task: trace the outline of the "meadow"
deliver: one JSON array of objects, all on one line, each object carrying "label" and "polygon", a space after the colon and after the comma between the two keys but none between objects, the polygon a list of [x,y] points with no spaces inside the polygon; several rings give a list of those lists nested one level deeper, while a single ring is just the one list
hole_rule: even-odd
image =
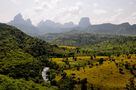
[{"label": "meadow", "polygon": [[[97,89],[104,90],[110,90],[108,89],[115,90],[127,90],[127,88],[130,88],[130,79],[132,78],[136,76],[136,55],[134,54],[124,54],[108,56],[99,56],[89,55],[73,54],[76,55],[72,57],[54,58],[50,58],[51,61],[57,63],[62,70],[63,68],[63,73],[66,73],[67,76],[74,78],[74,80],[79,81],[80,81],[86,78],[87,80],[87,86],[88,90],[99,90]],[[56,81],[59,81],[62,77],[61,73],[59,74],[57,74],[55,78]],[[80,84],[76,84],[74,89],[76,90],[80,90],[81,85]],[[74,47],[70,48],[72,46],[62,46],[68,49],[74,49],[72,48]],[[134,82],[136,79],[134,78]]]}]

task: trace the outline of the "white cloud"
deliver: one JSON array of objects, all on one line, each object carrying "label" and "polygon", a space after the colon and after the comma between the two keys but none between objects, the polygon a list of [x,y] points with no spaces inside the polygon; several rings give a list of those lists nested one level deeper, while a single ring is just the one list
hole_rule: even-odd
[{"label": "white cloud", "polygon": [[39,0],[34,0],[34,3],[37,3],[35,4],[39,3]]},{"label": "white cloud", "polygon": [[62,22],[67,22],[73,19],[77,19],[80,14],[81,10],[82,12],[82,7],[83,3],[81,2],[77,2],[75,5],[65,8],[60,9],[58,13],[57,14],[53,19],[53,20],[57,21],[55,20]]},{"label": "white cloud", "polygon": [[131,1],[127,3],[130,5],[135,5],[136,1],[136,0],[129,0]]},{"label": "white cloud", "polygon": [[[117,20],[118,19],[120,19],[118,17],[122,14],[120,13],[115,13],[115,14],[108,18],[108,22],[113,22]],[[117,23],[118,23],[118,22],[117,21]]]},{"label": "white cloud", "polygon": [[102,9],[95,9],[94,8],[93,13],[97,15],[103,14],[106,14],[108,12],[106,10]]},{"label": "white cloud", "polygon": [[114,13],[110,14],[110,16],[103,18],[104,20],[104,22],[109,22],[116,23],[120,23],[122,21],[123,17],[122,14],[123,16],[124,10],[125,9],[119,8],[115,10],[113,10],[113,12]]},{"label": "white cloud", "polygon": [[23,11],[23,16],[24,14],[25,18],[31,18],[31,20],[35,23],[32,23],[36,25],[40,20],[51,19],[52,21],[52,19],[56,14],[55,13],[59,10],[57,9],[56,9],[58,5],[62,0],[34,0],[34,3],[32,7],[30,8],[28,8]]},{"label": "white cloud", "polygon": [[51,5],[46,2],[43,3],[39,5],[36,5],[36,7],[34,7],[34,9],[36,12],[43,11],[46,9],[52,8],[51,7]]},{"label": "white cloud", "polygon": [[21,0],[10,0],[11,2],[17,5],[21,3]]},{"label": "white cloud", "polygon": [[64,8],[59,11],[61,12],[57,12],[59,13],[54,17],[54,20],[60,21],[64,21],[68,19],[69,18],[73,18],[77,16],[80,12],[80,11],[79,7],[71,7],[69,8]]},{"label": "white cloud", "polygon": [[117,9],[112,10],[112,12],[108,12],[108,11],[102,9],[100,10],[96,10],[95,13],[97,16],[98,17],[94,16],[93,21],[93,22],[101,24],[99,23],[117,23],[115,24],[120,23],[120,20],[121,22],[124,17],[124,9],[123,8],[119,8]]},{"label": "white cloud", "polygon": [[127,17],[122,20],[122,22],[125,22],[136,23],[136,12],[134,12]]},{"label": "white cloud", "polygon": [[[40,21],[40,20],[44,20],[48,19],[63,23],[65,22],[72,21],[77,23],[82,16],[92,17],[90,18],[94,20],[92,21],[95,23],[102,23],[106,22],[117,23],[123,20],[128,20],[128,21],[132,19],[131,17],[127,17],[134,11],[132,8],[133,5],[127,7],[122,5],[118,6],[119,5],[114,6],[114,1],[106,5],[105,3],[109,0],[107,0],[104,2],[100,1],[102,0],[95,1],[97,0],[84,0],[86,1],[78,0],[29,0],[33,3],[30,4],[33,6],[30,6],[28,5],[29,8],[24,8],[26,9],[20,12],[22,13],[23,11],[23,15],[28,18],[31,18],[34,23],[36,23]],[[24,1],[22,0],[11,0],[15,3],[16,2]],[[25,1],[24,5],[27,1],[25,0]],[[129,3],[128,1],[128,5],[130,5]],[[23,5],[22,2],[21,5]],[[135,19],[135,17],[132,18]],[[125,3],[124,5],[126,5]]]},{"label": "white cloud", "polygon": [[124,11],[124,9],[120,8],[118,8],[115,12],[119,13]]},{"label": "white cloud", "polygon": [[35,1],[35,5],[34,10],[37,12],[44,11],[46,9],[52,9],[56,7],[57,5],[61,0],[35,0],[34,3]]},{"label": "white cloud", "polygon": [[63,0],[35,0],[35,4],[39,6],[39,5],[42,6],[46,6],[50,8],[51,8],[55,7],[58,3],[59,2]]},{"label": "white cloud", "polygon": [[98,7],[100,5],[97,3],[93,3],[93,5],[94,7]]}]

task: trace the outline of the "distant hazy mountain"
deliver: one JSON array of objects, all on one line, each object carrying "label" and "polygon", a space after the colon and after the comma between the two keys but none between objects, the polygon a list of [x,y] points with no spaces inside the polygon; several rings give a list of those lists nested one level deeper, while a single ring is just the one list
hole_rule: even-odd
[{"label": "distant hazy mountain", "polygon": [[66,23],[64,24],[56,23],[50,20],[45,20],[47,21],[41,21],[38,25],[37,27],[40,33],[40,34],[51,33],[58,33],[67,31],[72,30],[72,28],[76,27],[77,26],[73,24],[73,22]]},{"label": "distant hazy mountain", "polygon": [[118,25],[107,23],[103,24],[95,25],[93,25],[89,28],[87,32],[96,33],[102,34],[100,33],[105,34],[110,34],[123,35],[121,34],[126,35],[130,35],[128,34],[132,35],[136,35],[136,25],[131,25],[128,23],[123,23]]},{"label": "distant hazy mountain", "polygon": [[67,22],[69,23],[65,23],[63,26],[63,27],[68,28],[72,28],[76,26],[73,22]]},{"label": "distant hazy mountain", "polygon": [[31,20],[30,19],[24,20],[21,14],[19,14],[15,16],[13,20],[8,23],[10,25],[12,25],[16,27],[26,33],[30,35],[37,35],[38,33],[38,32],[37,28],[33,25],[32,24]]},{"label": "distant hazy mountain", "polygon": [[19,14],[15,16],[13,20],[8,23],[9,24],[15,26],[20,29],[24,32],[30,35],[43,35],[49,33],[59,33],[72,31],[73,32],[85,32],[103,34],[114,34],[118,35],[122,34],[129,35],[136,35],[136,24],[132,25],[131,25],[128,23],[123,23],[118,25],[116,24],[107,23],[103,24],[93,25],[90,23],[90,19],[87,17],[85,17],[81,18],[78,24],[79,25],[75,25],[73,22],[69,22],[64,24],[57,23],[53,21],[50,20],[42,21],[36,26],[32,25],[32,23],[30,19],[24,20],[21,14]]},{"label": "distant hazy mountain", "polygon": [[40,34],[49,33],[53,33],[55,30],[57,32],[61,29],[59,28],[61,25],[50,20],[45,20],[47,21],[41,21],[38,25],[37,27],[40,33]]},{"label": "distant hazy mountain", "polygon": [[78,26],[81,27],[85,28],[91,26],[90,21],[91,20],[87,17],[82,17],[84,18],[81,18]]}]

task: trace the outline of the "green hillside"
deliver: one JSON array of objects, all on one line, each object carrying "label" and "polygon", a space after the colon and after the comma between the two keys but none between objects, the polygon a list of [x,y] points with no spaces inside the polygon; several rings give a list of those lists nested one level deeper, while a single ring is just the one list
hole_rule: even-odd
[{"label": "green hillside", "polygon": [[57,88],[55,87],[51,87],[47,85],[48,86],[44,85],[37,84],[32,81],[27,81],[23,79],[16,79],[10,78],[6,76],[2,75],[0,75],[0,90],[54,90]]},{"label": "green hillside", "polygon": [[[44,67],[49,67],[54,69],[57,68],[56,64],[49,61],[48,62],[48,57],[55,57],[55,55],[61,55],[57,52],[62,50],[57,47],[58,46],[52,46],[45,42],[36,38],[33,38],[25,34],[19,30],[14,27],[6,25],[7,24],[0,24],[0,74],[2,75],[1,78],[3,77],[8,80],[9,79],[7,82],[7,84],[11,82],[10,81],[13,81],[10,83],[16,82],[16,80],[14,82],[14,80],[7,77],[11,77],[15,79],[24,79],[23,82],[30,83],[26,81],[25,80],[29,80],[30,80],[36,83],[40,83],[38,84],[44,83],[41,73]],[[6,84],[6,82],[0,81],[0,88],[5,88],[4,90],[7,90],[6,87],[2,85]],[[17,90],[21,90],[23,89],[14,89]],[[23,90],[25,90],[28,88],[24,89]],[[19,83],[21,83],[20,80]],[[32,86],[34,85],[29,85]],[[21,84],[23,85],[23,83]],[[7,76],[4,76],[5,75]],[[17,81],[18,83],[18,80]],[[29,90],[29,87],[28,89]]]},{"label": "green hillside", "polygon": [[85,50],[90,51],[92,53],[99,54],[103,55],[101,54],[106,54],[106,55],[110,54],[127,53],[136,53],[136,36],[123,36],[117,35],[101,34],[84,33],[75,32],[73,33],[70,32],[66,33],[61,33],[57,34],[59,33],[53,34],[47,34],[40,37],[38,37],[44,40],[50,42],[48,43],[56,44],[60,46],[74,46],[82,48]]}]

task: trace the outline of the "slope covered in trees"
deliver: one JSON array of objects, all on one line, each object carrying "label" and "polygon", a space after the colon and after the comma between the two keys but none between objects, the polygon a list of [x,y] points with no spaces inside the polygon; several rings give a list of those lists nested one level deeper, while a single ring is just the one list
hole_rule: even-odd
[{"label": "slope covered in trees", "polygon": [[[8,77],[11,77],[15,79],[19,79],[30,80],[36,83],[44,83],[42,76],[42,71],[44,67],[49,67],[52,69],[56,69],[57,67],[57,65],[56,64],[49,61],[48,62],[48,57],[53,57],[61,55],[61,54],[58,53],[62,50],[55,46],[50,45],[44,41],[40,40],[36,38],[33,38],[25,34],[19,30],[14,27],[6,25],[7,24],[0,24],[0,74],[5,75],[7,76],[0,76],[2,79],[2,77],[6,79],[8,81],[1,81],[0,84],[1,87],[0,88],[2,88],[6,87],[3,83],[8,84],[8,82],[12,81],[11,83],[15,82],[14,81],[13,79],[9,79]],[[6,90],[8,89],[4,89],[2,90]],[[14,83],[13,87],[15,85]],[[26,82],[25,80],[24,82]],[[30,86],[32,86],[31,84]],[[16,80],[15,81],[16,83]]]},{"label": "slope covered in trees", "polygon": [[59,33],[53,34],[47,34],[44,36],[38,37],[53,44],[56,44],[62,46],[75,46],[80,47],[95,53],[95,52],[100,53],[108,53],[106,54],[111,53],[111,54],[116,53],[136,53],[136,36],[125,36],[117,35],[101,34],[84,33],[82,32],[83,33],[77,32],[78,33],[74,32],[71,32],[67,33],[61,33],[57,34]]},{"label": "slope covered in trees", "polygon": [[43,85],[37,84],[32,81],[27,81],[23,79],[17,79],[9,78],[9,77],[4,75],[0,75],[0,90],[54,90],[57,88],[53,87],[48,87]]}]

